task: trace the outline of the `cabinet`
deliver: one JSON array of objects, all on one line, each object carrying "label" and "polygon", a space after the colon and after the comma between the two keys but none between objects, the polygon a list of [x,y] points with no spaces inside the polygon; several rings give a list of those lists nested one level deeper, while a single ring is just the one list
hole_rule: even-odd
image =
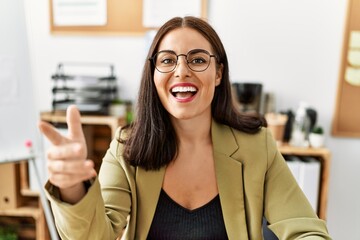
[{"label": "cabinet", "polygon": [[320,162],[321,169],[320,176],[320,189],[319,194],[318,211],[318,215],[320,219],[326,220],[326,214],[328,195],[329,174],[330,166],[330,159],[331,155],[329,150],[325,148],[306,148],[294,147],[287,145],[283,145],[279,147],[281,154],[286,155],[307,156],[312,157],[316,159]]},{"label": "cabinet", "polygon": [[[81,117],[81,121],[88,148],[88,158],[93,160],[95,164],[95,169],[98,171],[100,167],[102,159],[106,152],[112,139],[114,138],[117,127],[126,125],[126,119],[113,116],[83,115]],[[58,127],[66,127],[66,116],[62,114],[50,112],[42,112],[40,116],[41,120],[49,122]]]}]

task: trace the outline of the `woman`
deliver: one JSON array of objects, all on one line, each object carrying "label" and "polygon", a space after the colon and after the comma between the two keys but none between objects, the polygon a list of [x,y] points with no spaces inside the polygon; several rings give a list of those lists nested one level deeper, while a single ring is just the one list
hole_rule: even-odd
[{"label": "woman", "polygon": [[103,160],[99,175],[94,171],[92,161],[86,160],[86,146],[81,128],[79,111],[74,107],[69,107],[67,113],[69,129],[69,137],[60,136],[49,124],[40,123],[40,130],[55,144],[48,152],[49,181],[46,186],[59,233],[63,239],[114,239],[122,234],[124,239],[262,239],[262,220],[264,215],[270,224],[269,228],[281,239],[300,239],[308,237],[312,239],[330,239],[323,221],[319,220],[292,176],[273,139],[260,118],[239,115],[232,104],[227,57],[219,37],[209,24],[197,17],[172,18],[160,28],[152,43],[143,72],[137,106],[137,117],[134,123],[118,132]]}]

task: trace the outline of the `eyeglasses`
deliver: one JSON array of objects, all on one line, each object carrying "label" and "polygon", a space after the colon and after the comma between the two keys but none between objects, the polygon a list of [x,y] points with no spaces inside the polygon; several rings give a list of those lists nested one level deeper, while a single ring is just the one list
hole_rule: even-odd
[{"label": "eyeglasses", "polygon": [[211,55],[208,51],[201,49],[195,49],[190,51],[186,54],[181,54],[177,55],[174,51],[168,50],[164,50],[157,53],[152,57],[148,60],[152,61],[155,67],[159,72],[164,73],[168,73],[173,71],[176,67],[180,56],[184,56],[186,58],[186,62],[188,66],[192,71],[199,72],[205,71],[209,67],[210,63],[211,57],[216,57],[216,55]]}]

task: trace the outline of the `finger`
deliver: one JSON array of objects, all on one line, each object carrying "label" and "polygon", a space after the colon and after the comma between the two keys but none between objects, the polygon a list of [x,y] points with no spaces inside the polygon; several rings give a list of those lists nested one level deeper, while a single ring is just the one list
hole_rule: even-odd
[{"label": "finger", "polygon": [[84,135],[82,129],[81,120],[81,116],[79,111],[75,105],[70,105],[67,109],[66,119],[68,127],[69,133],[69,138],[73,140],[80,141],[84,141]]},{"label": "finger", "polygon": [[57,174],[61,174],[59,173],[66,174],[78,174],[84,172],[91,172],[94,168],[94,163],[90,160],[85,160],[87,161],[81,160],[73,160],[69,161],[57,160],[50,160],[52,161],[48,161],[48,169],[50,173]]},{"label": "finger", "polygon": [[63,144],[65,141],[64,137],[58,132],[54,126],[49,123],[42,121],[41,121],[38,123],[38,127],[40,130],[52,144],[57,145]]},{"label": "finger", "polygon": [[47,158],[50,160],[60,160],[58,159],[65,160],[75,160],[82,159],[82,162],[86,157],[86,152],[85,145],[80,143],[67,143],[69,144],[65,144],[56,146],[51,146],[47,151]]}]

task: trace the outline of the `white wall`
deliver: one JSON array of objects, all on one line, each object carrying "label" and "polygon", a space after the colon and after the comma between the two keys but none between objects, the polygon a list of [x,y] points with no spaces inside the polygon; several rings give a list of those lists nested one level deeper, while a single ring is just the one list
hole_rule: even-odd
[{"label": "white wall", "polygon": [[[328,228],[334,239],[357,239],[360,234],[360,210],[358,206],[360,195],[356,185],[360,180],[357,172],[360,167],[360,139],[333,138],[330,133],[336,95],[346,9],[346,0],[244,0],[209,0],[209,20],[222,38],[228,54],[230,63],[231,77],[233,81],[261,81],[264,85],[265,91],[275,92],[278,110],[295,109],[299,101],[305,100],[319,112],[319,123],[324,126],[327,136],[327,147],[332,151],[332,157],[328,206]],[[27,14],[32,66],[37,110],[51,110],[51,82],[50,77],[55,71],[56,65],[61,61],[75,61],[110,62],[115,64],[116,71],[121,89],[120,93],[123,98],[135,99],[146,51],[147,41],[145,37],[113,36],[55,36],[50,34],[49,23],[48,1],[26,0],[25,5]]]}]

